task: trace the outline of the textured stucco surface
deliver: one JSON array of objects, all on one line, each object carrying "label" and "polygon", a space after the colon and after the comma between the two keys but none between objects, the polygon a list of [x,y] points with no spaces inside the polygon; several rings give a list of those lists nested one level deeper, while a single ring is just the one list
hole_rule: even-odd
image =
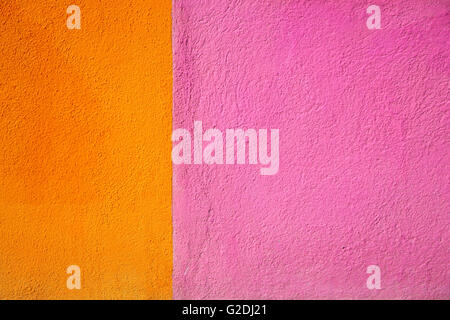
[{"label": "textured stucco surface", "polygon": [[[262,176],[254,165],[182,165],[174,167],[173,189],[174,261],[173,291],[176,298],[449,298],[449,127],[448,109],[449,91],[449,1],[410,0],[365,2],[361,1],[213,1],[179,0],[173,2],[174,105],[173,127],[192,130],[194,120],[202,120],[204,128],[280,128],[280,171],[274,176]],[[376,3],[382,11],[382,30],[367,30],[366,7]],[[366,269],[370,264],[381,267],[381,290],[368,290]]]},{"label": "textured stucco surface", "polygon": [[[171,2],[167,0],[111,1],[57,1],[43,0],[23,1],[9,0],[0,2],[0,232],[0,299],[172,298],[171,176],[170,147],[172,92],[171,49]],[[82,30],[68,30],[66,26],[66,8],[73,3],[81,7]],[[81,269],[82,290],[66,289],[66,268],[70,265],[79,265]]]}]

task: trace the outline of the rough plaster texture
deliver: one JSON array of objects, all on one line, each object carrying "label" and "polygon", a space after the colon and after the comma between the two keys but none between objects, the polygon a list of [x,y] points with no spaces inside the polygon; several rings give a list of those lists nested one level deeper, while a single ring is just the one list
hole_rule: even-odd
[{"label": "rough plaster texture", "polygon": [[[167,0],[113,1],[55,1],[45,0],[21,1],[0,1],[0,235],[0,299],[172,298],[171,175],[170,147],[172,91],[171,50],[171,3]],[[72,3],[81,7],[82,30],[68,30],[66,26],[66,9]],[[66,268],[73,263],[81,268],[82,290],[66,289]]]},{"label": "rough plaster texture", "polygon": [[[450,298],[449,265],[449,124],[448,111],[449,89],[449,2],[416,0],[376,1],[382,11],[382,30],[368,30],[366,9],[371,3],[364,1],[220,1],[177,0],[173,2],[174,104],[173,127],[192,130],[194,120],[202,120],[204,128],[280,128],[280,172],[273,176],[262,176],[254,165],[182,165],[174,167],[173,190],[174,251],[173,298]],[[381,268],[381,290],[368,290],[366,268],[373,263]]]}]

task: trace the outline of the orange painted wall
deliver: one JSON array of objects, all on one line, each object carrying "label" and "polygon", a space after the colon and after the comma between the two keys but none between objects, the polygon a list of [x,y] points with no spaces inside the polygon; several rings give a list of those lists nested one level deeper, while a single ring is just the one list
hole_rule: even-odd
[{"label": "orange painted wall", "polygon": [[[43,0],[9,0],[0,2],[0,232],[0,299],[167,299],[172,297],[171,160],[171,109],[172,105],[171,4],[170,0],[110,1],[81,0],[65,1]],[[81,7],[82,30],[68,30],[66,26],[66,9],[72,3]],[[68,290],[66,268],[71,264],[80,265],[82,278],[82,290]]]}]

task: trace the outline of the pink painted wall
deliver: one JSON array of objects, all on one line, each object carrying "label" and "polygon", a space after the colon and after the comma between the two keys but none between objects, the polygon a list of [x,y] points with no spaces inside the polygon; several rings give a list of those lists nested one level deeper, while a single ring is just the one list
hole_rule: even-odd
[{"label": "pink painted wall", "polygon": [[[221,1],[178,0],[173,2],[174,94],[173,128],[192,129],[194,120],[202,120],[204,128],[280,128],[280,170],[275,176],[261,176],[258,165],[174,165],[173,190],[174,252],[174,298],[308,298],[368,298],[450,298],[449,263],[449,98],[449,1],[404,0],[367,2],[363,1]],[[366,267],[373,264],[381,268],[381,290],[369,290],[366,286]],[[366,9],[371,4],[380,5],[382,30],[368,30]]]}]

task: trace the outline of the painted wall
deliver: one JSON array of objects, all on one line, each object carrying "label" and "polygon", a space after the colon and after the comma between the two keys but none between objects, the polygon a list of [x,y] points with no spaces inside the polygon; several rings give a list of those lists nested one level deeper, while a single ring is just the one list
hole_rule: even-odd
[{"label": "painted wall", "polygon": [[[106,1],[6,1],[0,4],[0,299],[170,299],[199,298],[449,298],[449,128],[449,1],[443,0],[376,1],[382,13],[381,30],[366,29],[368,1],[173,0],[173,13],[170,0]],[[261,176],[259,165],[175,165],[172,173],[170,136],[173,128],[192,129],[195,120],[202,121],[204,128],[280,129],[280,167],[277,174]],[[82,30],[66,29],[66,7],[72,4],[81,6]],[[67,290],[68,265],[81,267],[82,290]],[[381,290],[367,290],[368,265],[381,267]]]},{"label": "painted wall", "polygon": [[[203,121],[203,128],[278,128],[280,132],[280,169],[276,175],[262,176],[254,165],[182,165],[174,167],[173,198],[174,244],[174,298],[309,298],[449,298],[449,145],[448,103],[449,99],[449,2],[413,0],[377,1],[382,17],[380,30],[368,30],[366,9],[371,3],[364,1],[213,1],[179,0],[173,2],[174,108],[173,127],[191,130],[195,120]],[[381,290],[368,290],[366,267],[377,264],[381,270]]]},{"label": "painted wall", "polygon": [[[170,0],[120,1],[25,1],[7,0],[0,3],[0,191],[0,299],[113,299],[172,298],[171,174],[170,146],[172,97],[171,6]],[[68,290],[66,286],[66,267],[77,264],[81,268],[82,290]],[[75,3],[81,8],[81,30],[68,30],[66,26],[66,8]]]}]

